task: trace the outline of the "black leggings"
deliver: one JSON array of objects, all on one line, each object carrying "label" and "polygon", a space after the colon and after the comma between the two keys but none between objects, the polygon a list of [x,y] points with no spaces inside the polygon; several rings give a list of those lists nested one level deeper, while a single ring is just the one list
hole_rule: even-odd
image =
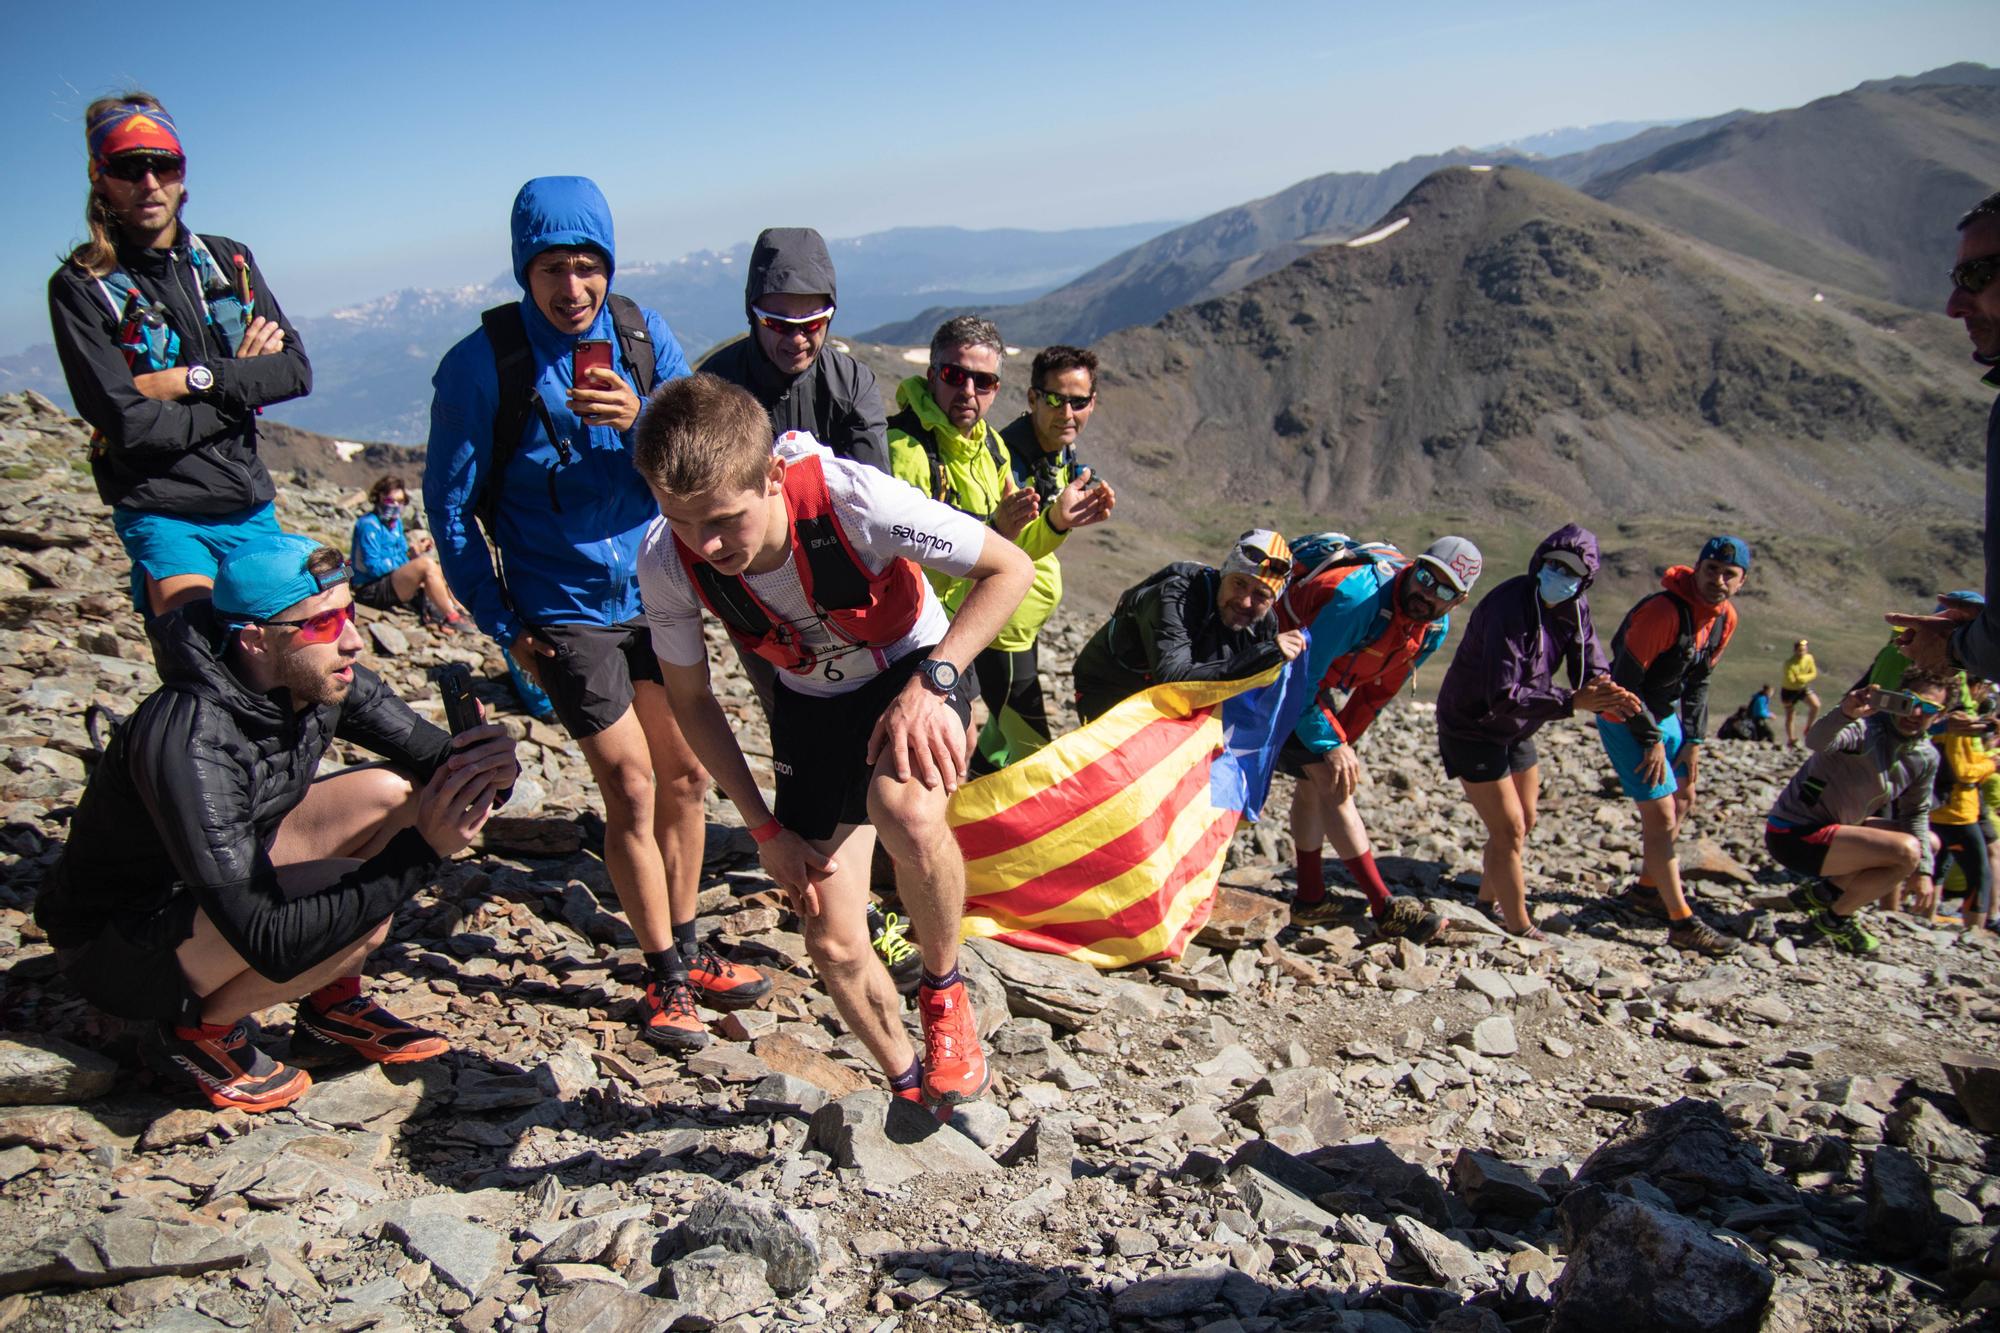
[{"label": "black leggings", "polygon": [[989,647],[974,658],[974,670],[990,719],[979,735],[972,767],[975,773],[996,771],[1046,743],[1051,733],[1039,679],[1037,646],[1032,644],[1023,651],[1009,652]]},{"label": "black leggings", "polygon": [[1976,905],[1976,913],[1985,914],[1989,909],[1990,886],[1985,834],[1980,824],[1976,822],[1963,825],[1933,823],[1931,828],[1941,840],[1942,852],[1955,858],[1964,875],[1966,884],[1965,901]]}]

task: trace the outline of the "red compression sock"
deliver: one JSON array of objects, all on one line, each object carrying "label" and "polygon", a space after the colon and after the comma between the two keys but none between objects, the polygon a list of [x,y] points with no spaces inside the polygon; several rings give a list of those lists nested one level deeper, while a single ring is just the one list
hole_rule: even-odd
[{"label": "red compression sock", "polygon": [[313,991],[308,998],[313,1005],[324,1013],[338,1005],[359,997],[361,989],[361,979],[358,975],[338,979]]},{"label": "red compression sock", "polygon": [[228,1036],[235,1026],[234,1024],[212,1024],[204,1023],[191,1026],[176,1025],[173,1029],[175,1035],[180,1039],[189,1041],[212,1040],[220,1040]]},{"label": "red compression sock", "polygon": [[1367,897],[1371,913],[1378,916],[1387,909],[1391,896],[1379,872],[1372,852],[1364,852],[1357,857],[1342,860],[1344,865]]},{"label": "red compression sock", "polygon": [[1320,849],[1298,852],[1296,869],[1297,887],[1295,902],[1318,902],[1326,896],[1323,866],[1323,855]]}]

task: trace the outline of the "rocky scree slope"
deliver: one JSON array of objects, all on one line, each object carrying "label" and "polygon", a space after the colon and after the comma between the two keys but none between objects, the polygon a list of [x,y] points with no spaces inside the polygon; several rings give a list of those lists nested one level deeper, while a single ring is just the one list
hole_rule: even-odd
[{"label": "rocky scree slope", "polygon": [[[1480,836],[1467,809],[1437,776],[1427,712],[1393,706],[1366,739],[1362,805],[1397,891],[1427,898],[1457,924],[1430,948],[1374,940],[1363,919],[1302,932],[1286,923],[1285,782],[1262,825],[1239,833],[1212,924],[1179,962],[1113,974],[980,941],[964,954],[997,1076],[992,1094],[943,1125],[887,1099],[806,966],[796,924],[728,810],[712,808],[699,923],[777,981],[761,1008],[711,1019],[716,1044],[685,1061],[651,1052],[628,1026],[641,961],[591,844],[593,799],[580,753],[558,732],[512,714],[490,650],[369,613],[374,663],[426,712],[426,667],[466,659],[488,674],[480,692],[520,735],[526,774],[506,815],[401,915],[371,983],[397,1011],[451,1035],[453,1053],[423,1067],[327,1071],[294,1109],[253,1118],[201,1110],[136,1067],[133,1034],[68,993],[28,912],[85,778],[84,708],[130,709],[153,685],[144,639],[122,596],[125,564],[74,459],[78,429],[45,403],[0,404],[0,1329],[431,1329],[510,1333],[693,1329],[1181,1329],[1384,1333],[1671,1328],[1801,1330],[1971,1329],[2000,1301],[2000,1103],[1990,1051],[2000,1014],[2000,952],[1993,939],[1891,918],[1875,959],[1835,955],[1803,934],[1758,846],[1757,818],[1791,761],[1769,746],[1712,746],[1684,860],[1705,912],[1745,941],[1738,957],[1717,965],[1666,949],[1662,930],[1603,907],[1638,861],[1637,827],[1582,725],[1545,732],[1546,795],[1530,858],[1546,945],[1500,938],[1471,908]],[[360,500],[353,490],[287,479],[280,506],[287,526],[337,538]],[[768,737],[751,694],[717,643],[717,680],[754,764],[768,766]],[[1067,613],[1049,632],[1050,692],[1088,626]],[[282,1055],[289,1010],[263,1015],[264,1038]]]}]

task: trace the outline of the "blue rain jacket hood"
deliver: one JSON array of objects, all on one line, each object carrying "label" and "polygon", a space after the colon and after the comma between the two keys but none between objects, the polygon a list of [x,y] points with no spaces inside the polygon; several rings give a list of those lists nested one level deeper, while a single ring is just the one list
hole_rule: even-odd
[{"label": "blue rain jacket hood", "polygon": [[598,186],[587,177],[554,176],[531,179],[522,186],[513,204],[511,220],[512,254],[515,276],[524,290],[528,288],[527,267],[537,254],[554,247],[589,247],[602,252],[611,271],[615,276],[615,248],[613,222],[609,205]]},{"label": "blue rain jacket hood", "polygon": [[[636,392],[639,387],[619,345],[608,298],[588,330],[574,336],[555,329],[525,292],[518,306],[536,366],[534,384],[558,439],[551,440],[539,413],[531,413],[504,475],[490,482],[499,488],[495,539],[502,555],[509,606],[473,511],[489,480],[498,383],[492,344],[481,326],[451,349],[436,370],[423,491],[441,565],[453,590],[484,632],[509,645],[523,628],[563,624],[613,625],[642,614],[636,576],[639,548],[658,507],[631,462],[631,433],[584,422],[568,408],[574,343],[581,337],[611,341],[615,367]],[[543,250],[556,245],[594,245],[611,258],[612,228],[608,206],[594,184],[582,177],[544,177],[526,183],[515,201],[512,218],[517,271]],[[682,350],[666,321],[655,310],[642,311],[656,354],[655,386],[691,373]]]}]

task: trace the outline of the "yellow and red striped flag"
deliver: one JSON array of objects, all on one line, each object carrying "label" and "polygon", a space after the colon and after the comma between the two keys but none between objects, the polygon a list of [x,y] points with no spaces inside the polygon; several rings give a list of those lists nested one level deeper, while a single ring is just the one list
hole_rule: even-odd
[{"label": "yellow and red striped flag", "polygon": [[1243,817],[1255,819],[1267,792],[1277,750],[1311,697],[1312,682],[1289,662],[1255,677],[1231,682],[1177,682],[1150,687],[1014,765],[959,789],[948,816],[966,860],[968,894],[964,930],[1018,947],[1069,955],[1105,969],[1178,956],[1208,917],[1231,835]]}]

